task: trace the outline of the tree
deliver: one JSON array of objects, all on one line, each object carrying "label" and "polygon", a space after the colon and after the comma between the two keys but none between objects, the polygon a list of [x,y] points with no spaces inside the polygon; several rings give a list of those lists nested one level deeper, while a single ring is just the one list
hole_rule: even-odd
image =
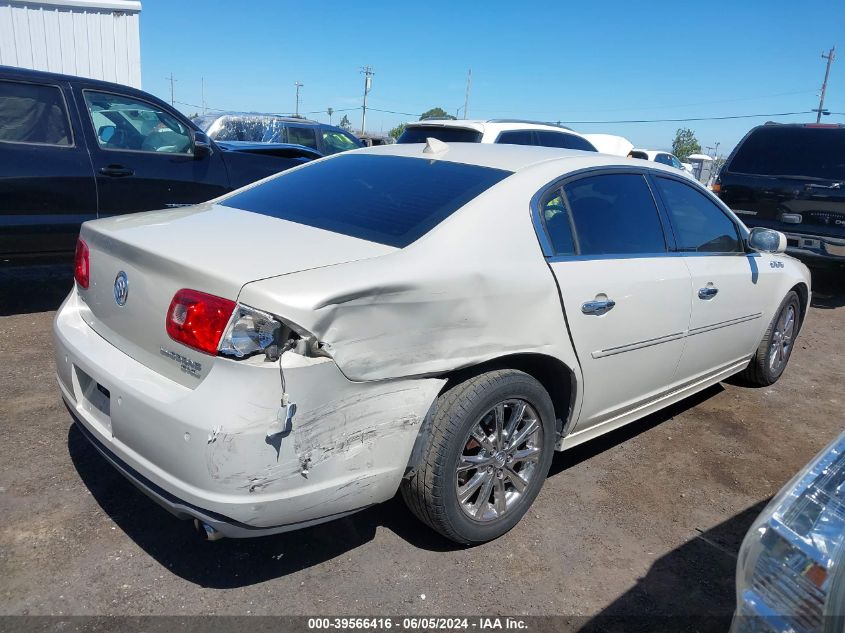
[{"label": "tree", "polygon": [[347,115],[344,115],[341,120],[339,125],[342,128],[349,131],[352,127],[352,125]]},{"label": "tree", "polygon": [[443,109],[439,107],[435,107],[425,112],[420,116],[419,120],[422,120],[434,118],[455,120],[457,118],[451,115],[450,115]]},{"label": "tree", "polygon": [[672,143],[672,152],[680,161],[685,162],[690,155],[701,152],[701,147],[692,130],[687,128],[677,129],[676,135]]},{"label": "tree", "polygon": [[332,122],[332,118],[334,111],[332,107],[328,107],[326,111],[330,119],[330,125]]},{"label": "tree", "polygon": [[389,131],[389,135],[395,139],[398,139],[404,131],[406,127],[406,124],[402,123],[393,128]]}]

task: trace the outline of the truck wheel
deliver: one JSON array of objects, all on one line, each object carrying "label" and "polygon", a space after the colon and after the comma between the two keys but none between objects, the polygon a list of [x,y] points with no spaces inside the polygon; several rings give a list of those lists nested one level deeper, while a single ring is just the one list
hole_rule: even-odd
[{"label": "truck wheel", "polygon": [[801,313],[799,298],[795,291],[790,291],[784,299],[763,337],[754,356],[749,364],[739,375],[742,380],[754,386],[768,386],[773,384],[780,378],[789,360],[800,327]]},{"label": "truck wheel", "polygon": [[548,472],[552,459],[555,440],[555,417],[551,399],[541,384],[528,374],[515,370],[495,370],[473,377],[441,394],[436,403],[429,434],[416,472],[402,483],[401,491],[406,504],[419,519],[449,539],[462,544],[480,543],[494,539],[509,531],[524,515],[536,497]]}]

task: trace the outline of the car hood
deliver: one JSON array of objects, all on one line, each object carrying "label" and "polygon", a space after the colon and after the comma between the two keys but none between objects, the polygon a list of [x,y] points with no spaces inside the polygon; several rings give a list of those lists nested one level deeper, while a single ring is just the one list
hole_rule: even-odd
[{"label": "car hood", "polygon": [[243,141],[215,141],[216,145],[225,151],[255,154],[269,155],[288,158],[295,158],[302,157],[314,160],[323,157],[323,154],[315,149],[303,145],[282,143],[267,143]]}]

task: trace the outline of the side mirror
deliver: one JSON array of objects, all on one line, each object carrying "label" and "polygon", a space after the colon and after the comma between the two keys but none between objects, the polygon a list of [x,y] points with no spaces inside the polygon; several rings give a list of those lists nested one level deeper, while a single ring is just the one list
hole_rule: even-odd
[{"label": "side mirror", "polygon": [[195,131],[193,134],[193,151],[194,157],[198,159],[209,156],[213,153],[213,147],[211,139],[205,132]]},{"label": "side mirror", "polygon": [[114,135],[116,131],[116,126],[110,125],[105,125],[98,128],[97,133],[99,139],[102,144],[107,144],[111,140]]},{"label": "side mirror", "polygon": [[774,230],[760,227],[756,227],[751,230],[748,240],[749,247],[758,252],[775,253],[781,253],[785,252],[787,244],[786,236],[782,233]]}]

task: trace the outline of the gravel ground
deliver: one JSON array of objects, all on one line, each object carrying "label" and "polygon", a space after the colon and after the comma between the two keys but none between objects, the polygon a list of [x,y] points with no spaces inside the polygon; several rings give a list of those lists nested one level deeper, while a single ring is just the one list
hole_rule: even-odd
[{"label": "gravel ground", "polygon": [[0,614],[82,615],[193,614],[447,614],[623,615],[627,614],[728,615],[733,610],[735,557],[742,537],[769,497],[841,430],[845,368],[845,272],[817,273],[813,306],[785,376],[772,388],[749,389],[725,383],[662,412],[555,458],[549,478],[529,514],[514,530],[494,543],[458,549],[417,523],[396,499],[343,520],[284,535],[247,540],[200,541],[189,524],[170,517],[113,471],[72,425],[55,383],[51,351],[51,319],[71,280],[63,268],[0,269],[0,431]]}]

